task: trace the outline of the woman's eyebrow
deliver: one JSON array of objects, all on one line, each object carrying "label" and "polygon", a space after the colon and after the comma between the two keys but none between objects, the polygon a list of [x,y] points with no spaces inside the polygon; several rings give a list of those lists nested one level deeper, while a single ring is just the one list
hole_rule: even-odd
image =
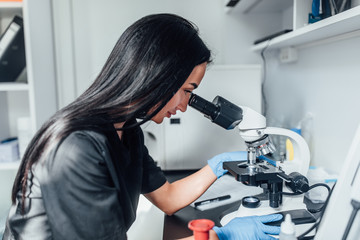
[{"label": "woman's eyebrow", "polygon": [[195,83],[190,83],[194,88],[194,89],[198,88],[198,85]]}]

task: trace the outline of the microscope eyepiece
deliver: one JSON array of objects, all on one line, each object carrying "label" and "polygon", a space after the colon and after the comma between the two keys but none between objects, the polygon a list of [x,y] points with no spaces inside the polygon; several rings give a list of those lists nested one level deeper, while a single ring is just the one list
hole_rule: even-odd
[{"label": "microscope eyepiece", "polygon": [[195,94],[192,94],[189,101],[189,105],[202,113],[213,122],[224,128],[228,130],[234,128],[242,121],[243,117],[243,111],[241,108],[225,99],[220,96],[216,96],[212,103],[206,100]]},{"label": "microscope eyepiece", "polygon": [[195,94],[191,94],[190,99],[188,105],[194,108],[204,114],[205,116],[206,117],[213,121],[215,119],[216,119],[219,113],[219,107],[212,103]]}]

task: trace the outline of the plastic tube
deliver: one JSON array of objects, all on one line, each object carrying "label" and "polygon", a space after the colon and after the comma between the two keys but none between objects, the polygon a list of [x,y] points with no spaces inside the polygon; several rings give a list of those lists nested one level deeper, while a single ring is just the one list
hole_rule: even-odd
[{"label": "plastic tube", "polygon": [[214,222],[208,219],[197,219],[189,222],[188,225],[189,229],[193,231],[194,239],[197,240],[208,240],[209,238],[209,232],[214,226],[215,225]]}]

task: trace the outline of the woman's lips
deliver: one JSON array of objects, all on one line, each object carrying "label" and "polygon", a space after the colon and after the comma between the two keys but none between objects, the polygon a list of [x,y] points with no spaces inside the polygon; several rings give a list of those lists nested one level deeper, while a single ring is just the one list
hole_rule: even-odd
[{"label": "woman's lips", "polygon": [[167,117],[170,118],[171,116],[177,114],[175,113],[167,112]]}]

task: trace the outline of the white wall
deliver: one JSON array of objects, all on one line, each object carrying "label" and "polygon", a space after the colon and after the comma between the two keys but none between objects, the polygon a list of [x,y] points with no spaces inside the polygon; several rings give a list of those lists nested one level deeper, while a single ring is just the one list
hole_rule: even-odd
[{"label": "white wall", "polygon": [[334,171],[339,172],[348,150],[357,126],[360,122],[360,91],[360,50],[359,46],[360,40],[359,35],[351,38],[332,42],[321,42],[298,48],[299,59],[296,63],[288,64],[281,64],[278,60],[278,52],[267,52],[266,94],[268,102],[268,119],[271,124],[281,124],[285,127],[296,127],[299,121],[304,118],[307,113],[313,114],[311,139],[310,144],[313,158],[312,165],[323,166]]},{"label": "white wall", "polygon": [[[249,49],[254,40],[279,30],[279,25],[282,25],[282,21],[277,12],[241,15],[242,14],[225,14],[222,0],[180,0],[134,0],[130,1],[120,0],[109,0],[105,1],[99,0],[64,0],[62,1],[53,1],[55,29],[57,50],[58,73],[60,97],[59,102],[63,106],[73,100],[74,96],[80,94],[95,78],[115,43],[123,31],[135,21],[146,15],[155,13],[166,12],[178,14],[192,21],[199,27],[201,36],[212,50],[217,64],[252,64],[260,62],[260,57]],[[69,78],[73,78],[73,84],[69,83]]]},{"label": "white wall", "polygon": [[[131,0],[106,0],[66,0],[54,1],[55,26],[61,26],[55,29],[57,50],[58,75],[61,107],[78,95],[93,81],[116,41],[126,27],[142,16],[153,13],[166,12],[180,14],[198,25],[202,37],[213,51],[216,64],[256,64],[261,62],[258,53],[251,52],[250,48],[254,40],[289,27],[289,19],[292,13],[290,8],[280,15],[276,12],[247,14],[235,13],[225,14],[222,0]],[[311,133],[307,136],[312,154],[312,165],[323,166],[339,173],[360,118],[359,103],[360,97],[358,93],[360,86],[359,76],[360,66],[360,58],[359,37],[333,42],[323,42],[317,45],[305,46],[298,49],[299,59],[295,64],[280,64],[278,60],[278,52],[266,52],[266,98],[268,105],[268,121],[270,125],[280,125],[284,127],[295,127],[309,112],[312,117],[310,127]]]},{"label": "white wall", "polygon": [[[116,41],[126,27],[142,16],[153,13],[166,12],[179,14],[192,21],[198,25],[202,37],[213,51],[216,64],[252,64],[261,62],[259,54],[251,52],[250,48],[254,40],[288,27],[292,9],[287,9],[280,15],[276,12],[267,13],[261,12],[243,15],[239,12],[233,11],[230,15],[224,12],[223,1],[219,0],[184,0],[180,1],[170,0],[135,0],[131,1],[117,0],[109,0],[105,2],[100,0],[65,0],[63,1],[53,1],[55,21],[57,38],[57,62],[61,67],[59,73],[64,75],[72,72],[71,76],[59,76],[60,107],[71,101],[78,95],[93,81]],[[359,120],[359,114],[355,107],[359,99],[357,92],[359,85],[358,80],[359,58],[358,37],[333,43],[324,43],[299,49],[299,59],[297,63],[291,64],[280,64],[277,60],[277,53],[267,52],[267,76],[266,89],[269,106],[269,124],[281,124],[285,127],[294,127],[309,112],[313,114],[313,132],[309,143],[312,151],[313,160],[311,164],[320,165],[325,165],[334,170],[338,170],[338,163],[342,161],[352,137],[353,132]]]}]

